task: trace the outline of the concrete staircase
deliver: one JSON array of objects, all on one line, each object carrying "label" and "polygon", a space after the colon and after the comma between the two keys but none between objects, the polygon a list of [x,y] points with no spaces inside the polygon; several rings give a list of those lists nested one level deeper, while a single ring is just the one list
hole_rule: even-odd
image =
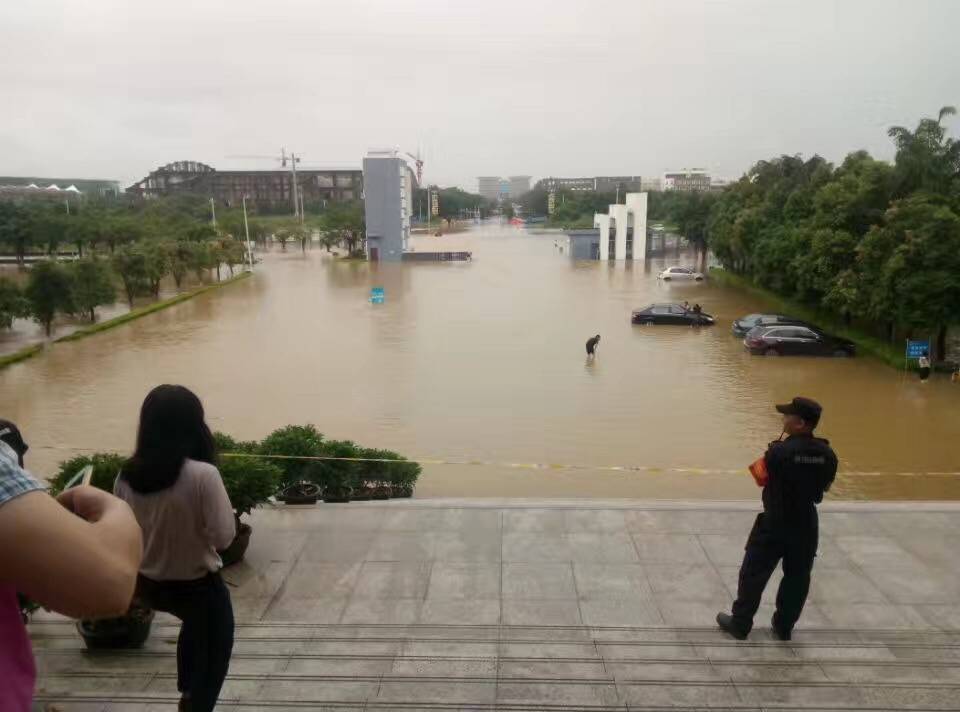
[{"label": "concrete staircase", "polygon": [[[310,624],[250,622],[238,624],[232,667],[217,709],[310,710],[661,710],[665,709],[788,710],[960,710],[960,630],[861,630],[828,628],[799,630],[791,643],[781,643],[759,628],[747,642],[732,641],[711,628],[658,626],[632,627],[473,625]],[[84,712],[176,710],[175,644],[177,623],[159,615],[144,651],[87,654],[70,621],[49,618],[30,625],[40,673],[37,696],[42,709]]]}]

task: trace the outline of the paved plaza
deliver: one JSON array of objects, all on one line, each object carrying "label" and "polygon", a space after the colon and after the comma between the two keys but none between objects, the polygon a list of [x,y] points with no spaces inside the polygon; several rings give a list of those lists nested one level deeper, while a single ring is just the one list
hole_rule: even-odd
[{"label": "paved plaza", "polygon": [[[221,709],[519,710],[780,709],[960,709],[960,568],[957,564],[960,506],[948,503],[914,504],[831,503],[821,508],[821,544],[809,600],[792,643],[773,640],[768,628],[779,572],[773,578],[749,641],[736,643],[714,627],[715,612],[730,609],[743,546],[757,509],[756,503],[481,500],[395,501],[262,509],[250,519],[255,531],[246,561],[225,571],[239,623],[234,657]],[[40,671],[39,701],[65,711],[174,710],[176,699],[174,647],[178,624],[159,615],[145,650],[88,655],[69,621],[42,614],[30,625]]]}]

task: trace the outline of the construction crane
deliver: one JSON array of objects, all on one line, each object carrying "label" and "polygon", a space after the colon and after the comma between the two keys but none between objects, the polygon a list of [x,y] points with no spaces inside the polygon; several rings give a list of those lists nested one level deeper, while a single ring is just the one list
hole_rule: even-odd
[{"label": "construction crane", "polygon": [[292,193],[294,208],[294,215],[302,224],[303,220],[302,198],[299,194],[299,188],[297,180],[296,170],[297,164],[301,163],[301,158],[296,156],[292,151],[288,156],[285,148],[281,148],[281,154],[279,157],[266,155],[230,155],[225,157],[229,159],[243,159],[279,161],[284,169],[287,165],[288,160],[291,167],[293,188]]},{"label": "construction crane", "polygon": [[424,162],[420,155],[420,151],[419,147],[416,155],[406,151],[406,155],[413,159],[415,163],[417,180],[418,186],[422,184],[422,175]]}]

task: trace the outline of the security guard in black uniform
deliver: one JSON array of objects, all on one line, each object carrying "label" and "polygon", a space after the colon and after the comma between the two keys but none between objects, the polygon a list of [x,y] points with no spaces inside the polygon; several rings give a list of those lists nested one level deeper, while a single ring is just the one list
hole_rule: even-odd
[{"label": "security guard in black uniform", "polygon": [[776,597],[776,611],[771,622],[774,635],[781,640],[789,640],[794,626],[799,618],[808,593],[811,573],[818,544],[818,519],[816,506],[834,481],[838,460],[827,440],[815,437],[813,433],[820,419],[822,407],[809,398],[797,397],[789,403],[775,407],[783,416],[783,433],[788,437],[771,443],[764,456],[767,480],[762,493],[764,511],[758,515],[748,538],[739,575],[737,598],[732,607],[732,614],[718,613],[717,622],[722,629],[737,639],[745,639],[750,631],[766,584],[781,558],[784,574]]}]

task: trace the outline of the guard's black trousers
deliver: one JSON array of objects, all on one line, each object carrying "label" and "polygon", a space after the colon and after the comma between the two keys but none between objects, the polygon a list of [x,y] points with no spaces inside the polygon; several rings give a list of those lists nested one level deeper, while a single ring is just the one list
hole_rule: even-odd
[{"label": "guard's black trousers", "polygon": [[774,626],[783,631],[791,631],[800,616],[808,594],[811,574],[818,544],[818,521],[815,509],[811,508],[809,516],[790,523],[773,526],[764,512],[758,515],[746,543],[744,559],[740,569],[737,598],[733,605],[732,614],[735,625],[744,632],[750,631],[766,585],[778,563],[782,560],[783,576],[777,593]]}]

